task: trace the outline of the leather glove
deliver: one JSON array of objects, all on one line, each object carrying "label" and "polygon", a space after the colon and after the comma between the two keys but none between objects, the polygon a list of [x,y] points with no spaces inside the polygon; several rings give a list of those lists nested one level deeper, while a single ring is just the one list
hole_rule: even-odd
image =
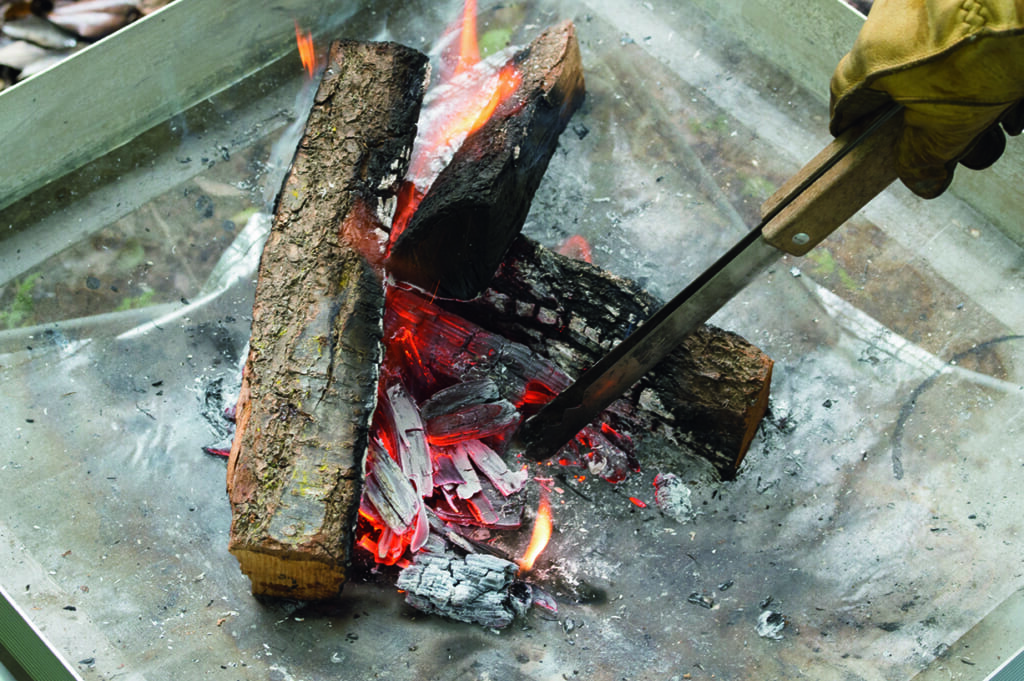
[{"label": "leather glove", "polygon": [[1011,135],[1020,134],[1024,121],[1024,0],[876,0],[852,50],[840,62],[831,80],[831,133],[836,135],[894,101],[904,106],[903,130],[897,145],[898,176],[908,188],[926,199],[940,195],[950,184],[957,161],[976,169],[987,167],[999,157],[1006,143],[999,124]]}]

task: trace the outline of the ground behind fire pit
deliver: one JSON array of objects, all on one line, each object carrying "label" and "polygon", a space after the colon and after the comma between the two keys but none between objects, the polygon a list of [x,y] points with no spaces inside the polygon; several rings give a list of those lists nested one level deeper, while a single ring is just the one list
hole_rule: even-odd
[{"label": "ground behind fire pit", "polygon": [[[9,427],[0,432],[0,581],[88,678],[326,679],[330,678],[467,679],[908,679],[1024,583],[1018,501],[1024,472],[1019,452],[1024,321],[1019,304],[1021,252],[951,197],[924,204],[895,191],[805,259],[783,260],[713,320],[748,337],[776,359],[771,412],[736,481],[721,484],[677,442],[647,441],[638,453],[645,470],[618,487],[553,466],[534,466],[534,475],[552,478],[555,535],[532,576],[560,599],[558,620],[532,616],[500,633],[424,615],[406,607],[382,574],[349,583],[336,606],[256,601],[226,548],[229,519],[222,461],[199,450],[217,437],[218,390],[229,387],[248,338],[255,266],[238,240],[266,230],[264,191],[290,154],[278,111],[301,120],[303,85],[296,60],[296,76],[259,85],[266,103],[249,117],[227,95],[210,104],[208,119],[169,129],[145,181],[164,178],[167,190],[104,228],[136,237],[146,254],[136,271],[112,258],[130,247],[109,238],[81,237],[79,261],[46,261],[13,277],[22,283],[35,272],[40,306],[39,326],[0,334],[0,412]],[[754,219],[758,203],[824,139],[824,107],[727,37],[705,26],[697,9],[597,2],[559,6],[508,5],[490,19],[516,26],[523,40],[553,21],[571,17],[579,27],[589,97],[556,151],[526,231],[551,247],[577,232],[590,240],[598,264],[668,296],[703,268]],[[459,8],[445,2],[421,14],[379,5],[352,23],[353,37],[391,37],[421,48]],[[663,513],[655,503],[653,478],[674,473],[691,491],[692,515]],[[120,340],[114,335],[157,316],[151,308],[116,310],[144,276],[159,314],[177,313]],[[154,243],[147,235],[180,222],[193,225],[187,242]],[[759,637],[756,627],[765,610],[782,615],[781,640]],[[232,241],[239,252],[234,268],[215,265]],[[515,535],[497,543],[515,553],[527,538]],[[61,220],[75,220],[76,202],[60,204]],[[181,161],[186,144],[197,150],[194,166]],[[191,270],[169,264],[184,251]],[[119,197],[134,197],[135,184],[118,189]],[[6,283],[4,310],[17,295]],[[105,301],[80,302],[91,291]]]}]

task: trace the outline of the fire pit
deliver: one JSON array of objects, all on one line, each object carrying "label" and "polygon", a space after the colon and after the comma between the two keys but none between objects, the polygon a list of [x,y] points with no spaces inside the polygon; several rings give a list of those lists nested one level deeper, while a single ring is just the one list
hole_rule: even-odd
[{"label": "fire pit", "polygon": [[[909,678],[1019,587],[1004,558],[1021,549],[1014,527],[1021,470],[1016,454],[1021,322],[1008,288],[983,283],[994,269],[1011,282],[1018,250],[954,199],[923,205],[894,192],[808,259],[786,261],[723,311],[715,323],[742,333],[776,359],[771,411],[735,481],[724,483],[671,432],[653,434],[635,452],[642,470],[615,486],[589,473],[551,466],[547,491],[553,522],[551,539],[529,574],[558,605],[557,616],[537,607],[501,633],[415,610],[394,591],[394,574],[368,566],[334,604],[256,600],[227,547],[230,512],[223,490],[224,461],[199,451],[213,439],[250,330],[259,233],[268,230],[269,208],[302,130],[296,125],[288,143],[279,135],[312,104],[305,73],[295,55],[280,67],[151,133],[132,158],[96,186],[97,165],[3,211],[3,222],[23,236],[4,236],[4,312],[22,311],[22,324],[1,332],[4,429],[0,465],[3,584],[85,675],[155,679],[205,675],[214,678],[638,678]],[[547,26],[571,18],[579,31],[589,97],[560,140],[523,232],[555,250],[577,233],[587,239],[595,263],[665,298],[681,287],[751,222],[765,191],[792,171],[823,129],[823,105],[722,30],[696,7],[588,5],[482,7],[481,35],[500,44],[525,45]],[[427,51],[462,3],[425,7],[378,5],[353,18],[336,37],[386,38]],[[489,541],[517,559],[529,540],[542,486],[527,487],[522,531],[504,539],[478,531],[466,540]],[[74,256],[31,235],[50,221],[52,235],[75,226]],[[159,202],[135,200],[160,179]],[[294,41],[294,17],[284,17],[281,33]],[[76,226],[97,223],[96,237]]]},{"label": "fire pit", "polygon": [[[274,224],[261,258],[250,346],[235,414],[238,429],[231,447],[227,480],[233,513],[230,548],[259,595],[312,599],[335,598],[348,577],[354,545],[370,553],[378,564],[405,567],[399,581],[414,602],[422,594],[442,612],[453,594],[440,593],[436,580],[421,585],[418,560],[468,546],[461,529],[519,529],[522,488],[537,472],[522,466],[523,451],[509,445],[518,427],[658,307],[638,286],[592,268],[578,267],[517,236],[561,133],[584,98],[584,79],[575,27],[568,21],[549,27],[527,45],[484,62],[478,57],[475,4],[469,1],[456,31],[460,48],[442,51],[440,80],[431,83],[423,113],[418,106],[427,58],[395,43],[334,43],[293,164],[276,203]],[[542,454],[617,483],[639,469],[631,437],[665,427],[685,432],[731,479],[766,409],[772,361],[737,336],[705,326],[652,372],[668,381],[645,380],[562,447]],[[503,579],[480,590],[504,605],[500,612],[461,609],[452,615],[489,624],[513,621],[512,582]],[[449,588],[466,588],[463,578]]]}]

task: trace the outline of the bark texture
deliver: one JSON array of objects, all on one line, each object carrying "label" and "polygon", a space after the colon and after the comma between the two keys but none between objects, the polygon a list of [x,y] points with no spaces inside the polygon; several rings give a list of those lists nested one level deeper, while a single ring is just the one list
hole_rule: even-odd
[{"label": "bark texture", "polygon": [[329,61],[290,172],[278,198],[272,230],[262,256],[253,312],[252,335],[237,412],[237,428],[229,462],[227,484],[232,510],[230,550],[250,578],[254,594],[310,599],[336,597],[346,579],[361,488],[368,429],[376,398],[383,297],[380,263],[383,233],[376,217],[382,204],[393,197],[409,159],[428,66],[425,55],[393,43],[338,42],[331,46]]},{"label": "bark texture", "polygon": [[[486,291],[473,301],[439,301],[442,306],[508,338],[524,344],[537,353],[548,358],[572,376],[579,376],[663,304],[633,281],[616,276],[584,262],[558,255],[520,234]],[[626,397],[639,407],[636,414],[650,426],[684,438],[697,453],[711,461],[724,479],[733,478],[767,408],[773,360],[738,335],[706,324],[641,379]]]},{"label": "bark texture", "polygon": [[534,195],[569,119],[583,101],[585,89],[580,54],[574,24],[566,22],[547,30],[512,59],[522,74],[522,82],[514,96],[499,106],[486,124],[469,136],[431,186],[408,224],[392,245],[387,267],[396,277],[443,297],[470,299],[485,288],[524,223]]}]

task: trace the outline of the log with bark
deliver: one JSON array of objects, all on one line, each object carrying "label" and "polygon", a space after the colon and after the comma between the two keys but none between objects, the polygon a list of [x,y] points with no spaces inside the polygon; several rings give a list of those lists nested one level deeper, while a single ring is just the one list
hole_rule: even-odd
[{"label": "log with bark", "polygon": [[427,58],[417,51],[392,43],[339,42],[334,45],[291,169],[278,198],[273,225],[260,264],[250,346],[236,417],[236,434],[229,459],[228,488],[232,509],[230,548],[258,594],[310,599],[335,597],[346,580],[361,489],[368,428],[375,403],[383,300],[380,261],[383,234],[378,228],[377,209],[393,197],[406,170],[425,85]]},{"label": "log with bark", "polygon": [[515,94],[499,106],[486,124],[468,137],[430,187],[410,221],[391,246],[387,267],[396,277],[442,297],[470,299],[485,288],[526,219],[534,195],[557,145],[557,139],[584,98],[584,80],[574,24],[567,21],[546,31],[510,61],[520,70],[522,81]]},{"label": "log with bark", "polygon": [[[552,361],[571,376],[579,376],[663,304],[636,283],[580,261],[564,257],[520,235],[483,294],[472,301],[438,301],[439,305],[523,345]],[[724,479],[733,479],[767,409],[773,360],[739,335],[705,324],[638,382],[625,397],[640,407],[635,413],[648,427],[685,440],[697,454],[709,460]]]}]

